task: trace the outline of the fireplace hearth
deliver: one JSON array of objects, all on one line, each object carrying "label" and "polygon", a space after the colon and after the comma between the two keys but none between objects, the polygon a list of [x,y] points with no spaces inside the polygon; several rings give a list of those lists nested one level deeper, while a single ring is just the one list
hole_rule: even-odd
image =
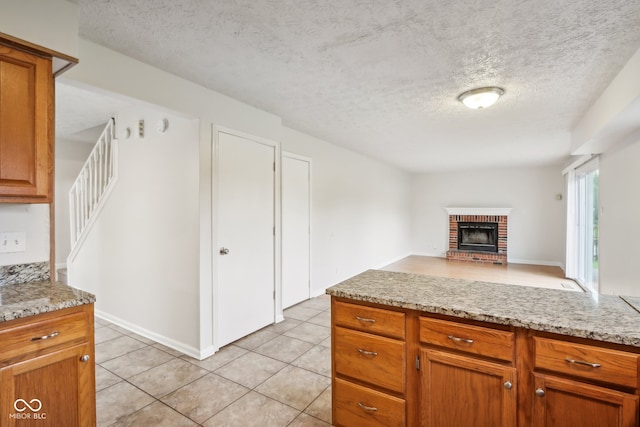
[{"label": "fireplace hearth", "polygon": [[448,260],[470,261],[503,265],[507,265],[507,222],[510,208],[446,208],[449,215],[449,249],[446,256]]}]

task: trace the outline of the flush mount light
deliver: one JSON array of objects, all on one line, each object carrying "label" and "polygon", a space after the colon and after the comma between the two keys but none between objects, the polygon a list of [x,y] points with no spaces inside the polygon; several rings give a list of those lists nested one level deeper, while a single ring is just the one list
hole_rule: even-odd
[{"label": "flush mount light", "polygon": [[464,92],[458,96],[458,100],[470,109],[481,109],[489,107],[495,103],[500,96],[504,94],[504,89],[497,87],[483,87],[474,89]]}]

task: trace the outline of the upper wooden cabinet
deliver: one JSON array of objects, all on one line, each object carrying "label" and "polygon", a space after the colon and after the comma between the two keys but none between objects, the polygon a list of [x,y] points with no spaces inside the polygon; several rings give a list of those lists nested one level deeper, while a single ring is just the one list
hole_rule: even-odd
[{"label": "upper wooden cabinet", "polygon": [[0,200],[4,202],[51,202],[50,184],[53,167],[53,144],[51,120],[53,99],[51,60],[6,46],[0,44]]},{"label": "upper wooden cabinet", "polygon": [[0,203],[51,203],[53,198],[54,140],[54,72],[52,67],[53,59],[62,57],[72,65],[78,61],[64,55],[0,34]]}]

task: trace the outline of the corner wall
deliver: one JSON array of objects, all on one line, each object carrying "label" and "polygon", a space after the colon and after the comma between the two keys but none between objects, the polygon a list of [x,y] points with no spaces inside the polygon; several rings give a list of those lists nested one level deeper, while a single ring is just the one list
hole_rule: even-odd
[{"label": "corner wall", "polygon": [[282,149],[311,158],[313,163],[312,170],[312,230],[311,253],[312,295],[323,293],[326,288],[367,269],[381,267],[410,254],[410,197],[411,175],[385,164],[286,127],[282,127]]},{"label": "corner wall", "polygon": [[640,159],[640,131],[636,133],[600,156],[599,164],[600,188],[599,245],[600,250],[599,267],[599,291],[604,294],[617,294],[633,296],[640,296],[640,283],[638,276],[637,260],[640,255],[639,246],[631,244],[640,241],[640,228],[637,223],[640,218],[640,197],[638,197],[638,183],[640,183],[640,173],[638,167]]},{"label": "corner wall", "polygon": [[[124,325],[141,334],[196,357],[200,355],[199,320],[199,264],[197,255],[199,248],[199,155],[198,122],[149,108],[137,107],[117,114],[118,140],[118,180],[79,253],[69,266],[71,285],[96,294],[96,313]],[[123,138],[125,127],[134,127],[141,118],[147,124],[144,138]],[[166,134],[156,133],[154,123],[166,117],[170,123]]]}]

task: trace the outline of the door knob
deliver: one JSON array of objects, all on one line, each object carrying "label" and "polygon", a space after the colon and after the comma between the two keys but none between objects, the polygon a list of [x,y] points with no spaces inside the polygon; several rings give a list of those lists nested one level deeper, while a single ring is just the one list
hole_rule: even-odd
[{"label": "door knob", "polygon": [[220,251],[219,251],[221,255],[225,255],[229,254],[229,249],[224,247],[220,248]]}]

